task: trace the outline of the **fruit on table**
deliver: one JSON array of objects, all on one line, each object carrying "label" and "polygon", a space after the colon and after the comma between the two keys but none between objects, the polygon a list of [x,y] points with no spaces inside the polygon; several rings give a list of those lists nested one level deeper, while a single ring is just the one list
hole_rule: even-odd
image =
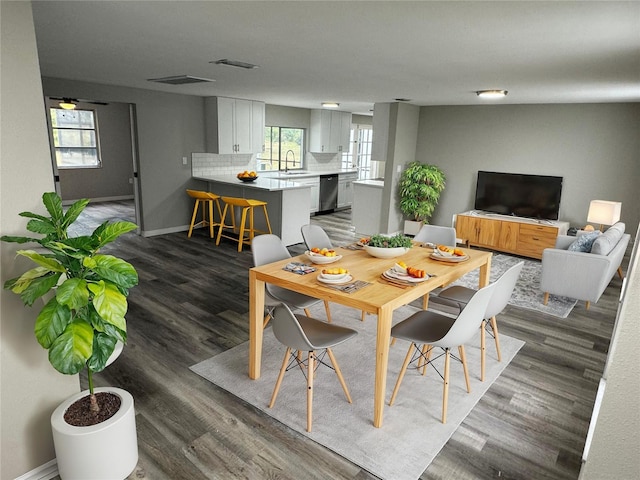
[{"label": "fruit on table", "polygon": [[368,244],[370,239],[366,237],[364,237],[360,239],[359,243],[363,245],[364,245]]},{"label": "fruit on table", "polygon": [[407,264],[403,261],[398,261],[397,264],[401,267],[406,269],[407,268]]},{"label": "fruit on table", "polygon": [[409,275],[412,277],[417,278],[425,278],[426,274],[427,273],[423,270],[412,267],[406,267],[407,273]]},{"label": "fruit on table", "polygon": [[245,169],[245,171],[238,173],[237,176],[239,178],[253,178],[257,177],[257,173],[254,171],[246,171]]},{"label": "fruit on table", "polygon": [[310,251],[313,253],[321,255],[328,257],[334,257],[337,255],[336,254],[335,250],[331,249],[323,248],[321,249],[317,247],[312,247]]},{"label": "fruit on table", "polygon": [[341,268],[335,267],[334,268],[324,269],[322,270],[322,274],[333,275],[338,275],[347,274],[348,272],[345,268]]},{"label": "fruit on table", "polygon": [[464,251],[458,248],[455,248],[453,254],[457,256],[463,256],[465,255]]}]

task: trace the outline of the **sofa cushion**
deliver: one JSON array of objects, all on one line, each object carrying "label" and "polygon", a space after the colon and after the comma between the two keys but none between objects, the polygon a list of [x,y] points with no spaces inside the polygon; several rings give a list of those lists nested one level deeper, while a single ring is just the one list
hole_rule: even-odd
[{"label": "sofa cushion", "polygon": [[608,228],[606,232],[594,241],[591,249],[591,253],[602,255],[608,255],[614,248],[622,237],[625,231],[625,225],[623,222],[619,222]]},{"label": "sofa cushion", "polygon": [[589,252],[591,251],[594,241],[600,236],[601,232],[600,231],[591,232],[579,235],[573,243],[568,247],[568,251]]}]

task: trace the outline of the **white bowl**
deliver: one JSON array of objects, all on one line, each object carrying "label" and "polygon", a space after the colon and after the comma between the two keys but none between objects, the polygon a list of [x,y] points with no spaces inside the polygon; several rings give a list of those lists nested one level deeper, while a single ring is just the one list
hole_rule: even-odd
[{"label": "white bowl", "polygon": [[410,249],[403,247],[386,248],[382,247],[373,247],[365,244],[364,249],[365,251],[372,256],[379,258],[394,258],[404,254]]},{"label": "white bowl", "polygon": [[396,263],[393,268],[393,270],[397,273],[403,274],[406,275],[407,273],[407,269],[404,267],[403,267]]},{"label": "white bowl", "polygon": [[322,278],[331,281],[337,281],[347,277],[350,274],[347,272],[348,273],[335,274],[331,274],[321,273]]},{"label": "white bowl", "polygon": [[434,253],[436,253],[438,255],[445,257],[452,257],[453,255],[453,253],[440,250],[436,248],[435,250],[434,248]]},{"label": "white bowl", "polygon": [[305,254],[310,261],[316,264],[329,264],[338,261],[343,257],[341,255],[337,255],[332,257],[328,257],[321,254],[317,254],[312,252],[306,251]]}]

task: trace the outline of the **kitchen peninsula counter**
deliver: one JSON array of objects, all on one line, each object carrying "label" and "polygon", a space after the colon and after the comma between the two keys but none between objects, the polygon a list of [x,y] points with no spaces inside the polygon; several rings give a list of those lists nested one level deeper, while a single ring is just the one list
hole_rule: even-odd
[{"label": "kitchen peninsula counter", "polygon": [[[202,189],[221,196],[226,196],[259,200],[267,202],[267,209],[273,233],[279,236],[286,246],[302,243],[301,227],[310,223],[310,188],[306,186],[287,179],[282,179],[264,176],[259,176],[254,182],[242,182],[235,175],[219,176],[193,176],[194,179],[203,182]],[[266,230],[266,223],[260,210],[255,212],[255,229]],[[236,225],[238,225],[240,211],[236,208]]]}]

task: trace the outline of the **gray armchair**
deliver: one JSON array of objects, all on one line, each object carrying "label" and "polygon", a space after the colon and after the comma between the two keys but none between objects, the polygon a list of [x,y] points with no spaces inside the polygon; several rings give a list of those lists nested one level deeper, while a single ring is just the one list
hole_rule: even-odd
[{"label": "gray armchair", "polygon": [[548,248],[543,251],[542,261],[541,290],[545,293],[544,301],[546,305],[550,294],[586,301],[586,309],[590,308],[590,302],[597,302],[617,271],[621,279],[622,273],[620,266],[630,239],[630,235],[625,233],[625,223],[618,222],[595,240],[589,252],[573,251],[568,250],[569,246],[575,241],[576,237],[561,235],[557,237],[555,248]]}]

